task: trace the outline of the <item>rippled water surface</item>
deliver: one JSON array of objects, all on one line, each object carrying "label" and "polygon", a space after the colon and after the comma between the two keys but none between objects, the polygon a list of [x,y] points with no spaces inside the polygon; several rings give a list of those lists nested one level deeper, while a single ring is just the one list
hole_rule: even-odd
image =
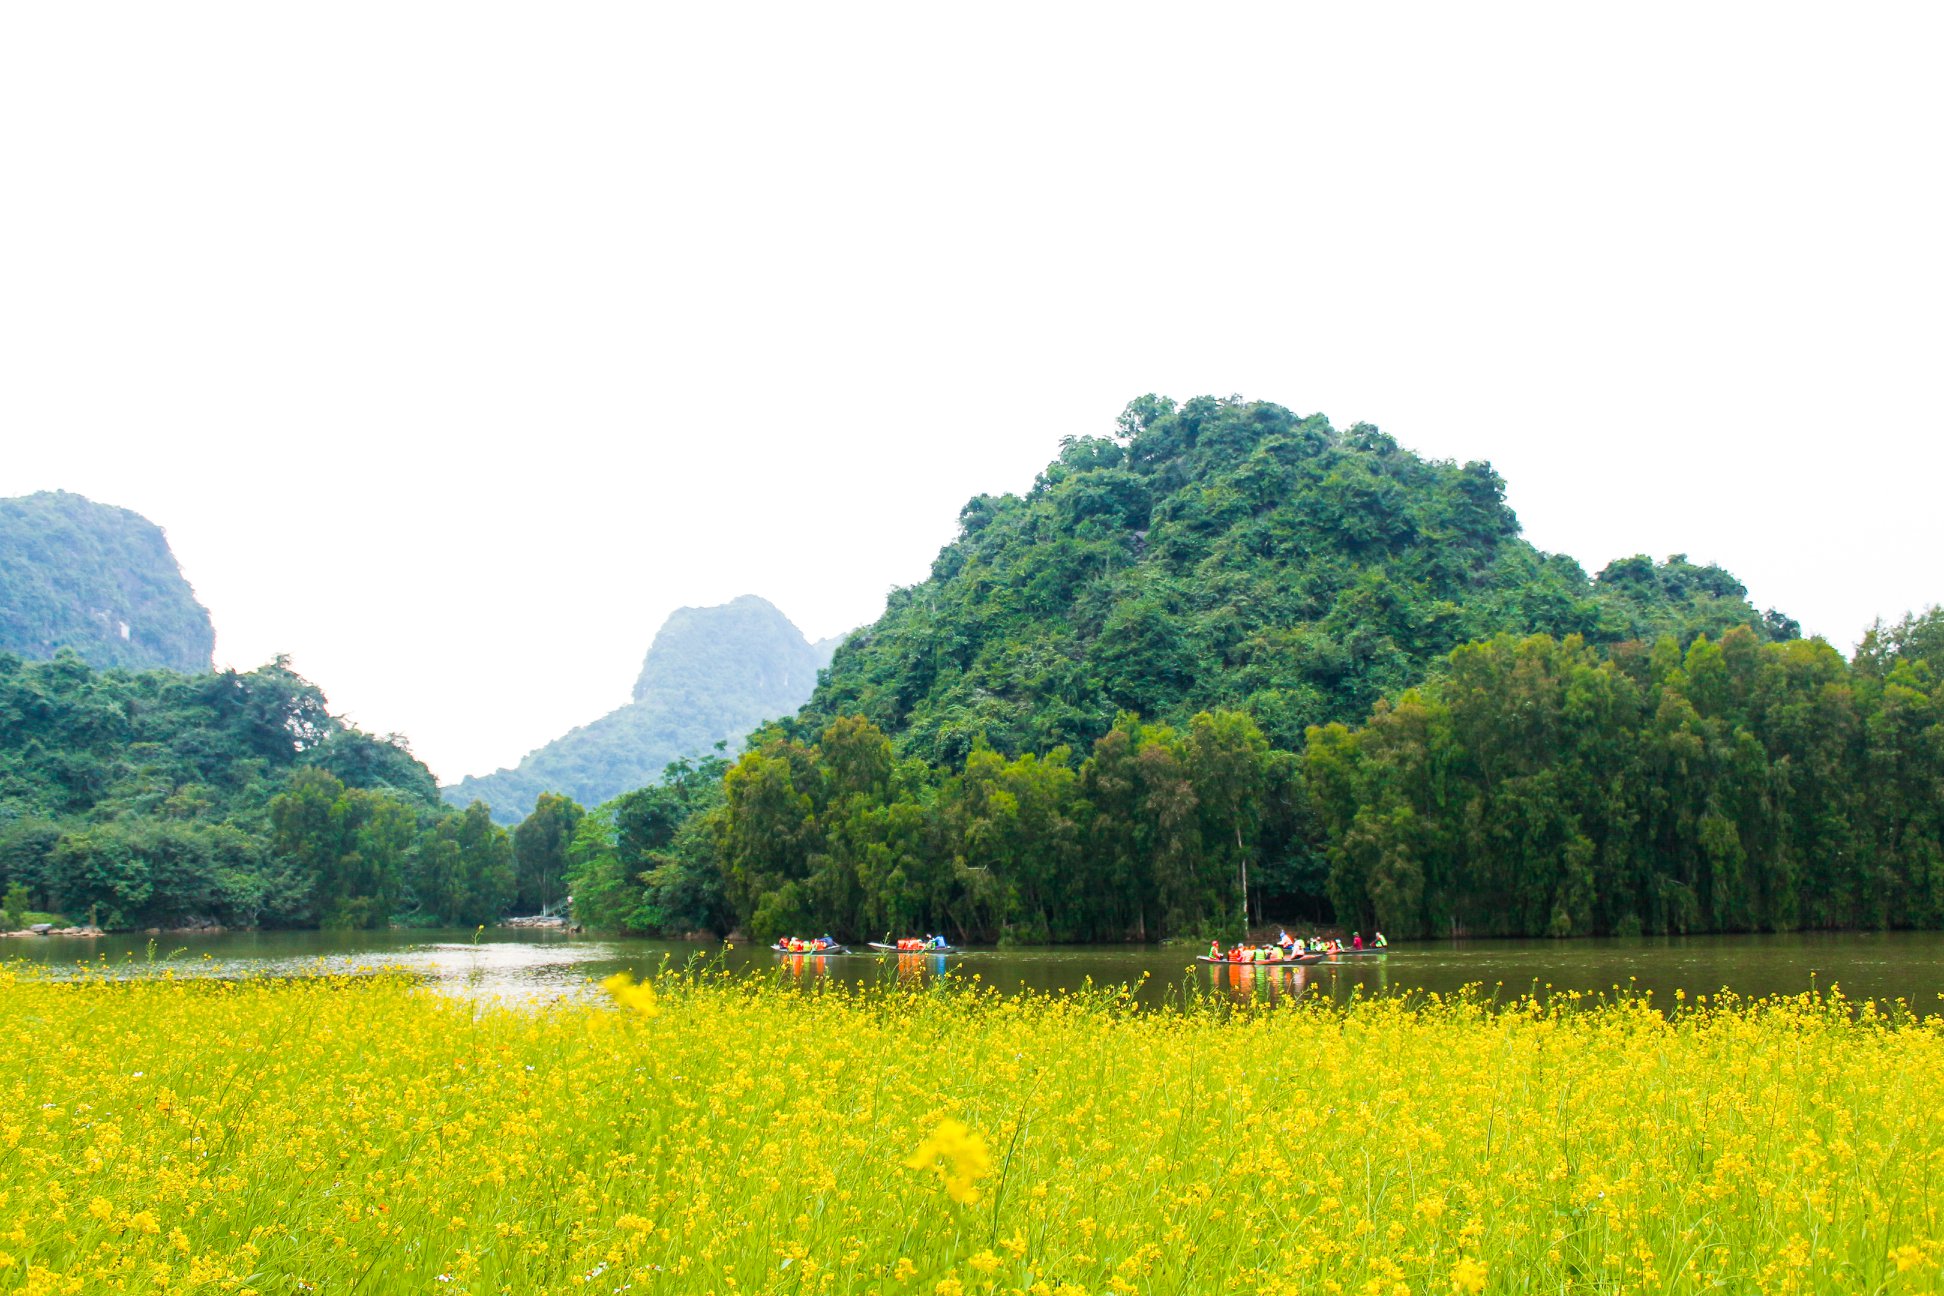
[{"label": "rippled water surface", "polygon": [[1678,989],[1691,995],[1727,989],[1749,996],[1796,992],[1838,985],[1853,998],[1904,999],[1922,1013],[1944,1010],[1944,933],[1845,933],[1562,941],[1435,942],[1397,945],[1385,958],[1275,970],[1197,965],[1188,946],[1119,946],[969,951],[951,958],[863,955],[824,957],[779,956],[766,949],[502,930],[473,935],[470,931],[281,932],[146,936],[12,938],[0,943],[0,956],[68,966],[82,962],[181,975],[301,975],[323,970],[403,968],[454,994],[532,1003],[585,994],[592,982],[620,968],[641,974],[697,958],[720,960],[720,966],[807,983],[822,978],[924,981],[946,972],[1009,991],[1024,986],[1047,991],[1138,983],[1141,1000],[1155,1004],[1190,987],[1248,996],[1322,993],[1337,996],[1418,989],[1447,992],[1472,984],[1509,997],[1530,990],[1650,991],[1663,1003]]}]

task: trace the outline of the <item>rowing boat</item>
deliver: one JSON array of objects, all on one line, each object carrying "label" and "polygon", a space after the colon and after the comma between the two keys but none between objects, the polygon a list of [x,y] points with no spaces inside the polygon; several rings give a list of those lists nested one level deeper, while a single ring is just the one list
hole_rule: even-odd
[{"label": "rowing boat", "polygon": [[1349,948],[1328,952],[1324,957],[1331,959],[1357,957],[1381,957],[1388,953],[1388,947],[1367,947],[1361,950]]},{"label": "rowing boat", "polygon": [[870,948],[878,952],[913,955],[950,954],[961,952],[958,948],[953,946],[929,947],[918,949],[901,949],[893,944],[881,942],[868,942]]},{"label": "rowing boat", "polygon": [[1209,964],[1251,969],[1291,967],[1311,964],[1321,961],[1323,956],[1319,954],[1305,954],[1294,957],[1270,961],[1242,960],[1233,960],[1225,957],[1197,956],[1197,961]]},{"label": "rowing boat", "polygon": [[772,950],[780,954],[802,957],[811,957],[852,954],[849,949],[841,945],[818,949],[793,950],[781,945],[771,945]]}]

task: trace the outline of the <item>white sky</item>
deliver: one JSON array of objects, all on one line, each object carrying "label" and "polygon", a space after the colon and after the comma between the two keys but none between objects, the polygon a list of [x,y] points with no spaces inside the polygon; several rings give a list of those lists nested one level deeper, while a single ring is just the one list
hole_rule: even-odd
[{"label": "white sky", "polygon": [[1933,5],[1130,6],[345,3],[310,7],[254,3],[0,6],[0,496],[65,487],[160,522],[219,630],[218,662],[250,667],[283,650],[366,729],[405,732],[443,780],[491,769],[625,700],[647,642],[670,609],[763,593],[816,638],[874,619],[888,587],[920,579],[970,494],[1025,488],[1065,434],[1103,431],[1133,395],[1241,394],[1381,426],[1421,453],[1495,463],[1532,540],[1597,567],[1635,551],[1721,562],[1770,604],[1847,647],[1871,620],[1944,599],[1942,358],[1944,11]]}]

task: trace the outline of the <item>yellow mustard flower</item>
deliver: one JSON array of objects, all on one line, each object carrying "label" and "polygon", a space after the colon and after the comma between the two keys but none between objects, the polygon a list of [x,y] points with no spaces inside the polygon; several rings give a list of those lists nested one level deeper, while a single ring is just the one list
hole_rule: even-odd
[{"label": "yellow mustard flower", "polygon": [[962,1205],[978,1201],[977,1181],[989,1175],[991,1168],[990,1152],[984,1138],[963,1122],[953,1118],[944,1118],[905,1161],[907,1167],[916,1170],[935,1169],[949,1197]]},{"label": "yellow mustard flower", "polygon": [[600,984],[621,1007],[631,1009],[643,1017],[652,1018],[660,1015],[661,1009],[657,994],[649,981],[635,982],[631,974],[625,970],[617,972],[603,980]]}]

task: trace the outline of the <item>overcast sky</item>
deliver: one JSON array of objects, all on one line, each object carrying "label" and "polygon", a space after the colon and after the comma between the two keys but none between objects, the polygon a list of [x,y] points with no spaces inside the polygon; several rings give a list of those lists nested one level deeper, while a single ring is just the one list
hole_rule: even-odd
[{"label": "overcast sky", "polygon": [[1870,621],[1944,599],[1944,418],[1940,418],[1944,82],[1938,5],[1102,6],[1023,5],[252,4],[9,4],[0,13],[0,496],[64,487],[160,522],[218,629],[217,661],[249,668],[282,650],[362,727],[403,732],[443,780],[491,769],[625,701],[645,646],[669,610],[762,593],[815,638],[873,620],[889,587],[920,580],[970,494],[1026,488],[1063,435],[1102,432],[1136,394],[1240,394],[1382,427],[1423,454],[1494,463],[1533,542],[1597,568],[1618,555],[1686,553],[1737,572],[1760,607],[1778,606],[1846,649]]}]

